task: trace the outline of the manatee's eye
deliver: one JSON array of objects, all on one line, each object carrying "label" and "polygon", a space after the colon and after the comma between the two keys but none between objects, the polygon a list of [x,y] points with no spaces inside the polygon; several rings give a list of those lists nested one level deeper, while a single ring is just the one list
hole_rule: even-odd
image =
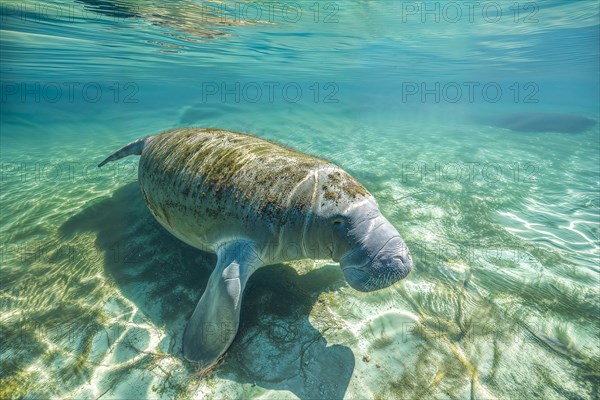
[{"label": "manatee's eye", "polygon": [[340,217],[336,218],[335,218],[331,221],[332,225],[337,226],[341,225],[344,221],[343,218],[338,218]]}]

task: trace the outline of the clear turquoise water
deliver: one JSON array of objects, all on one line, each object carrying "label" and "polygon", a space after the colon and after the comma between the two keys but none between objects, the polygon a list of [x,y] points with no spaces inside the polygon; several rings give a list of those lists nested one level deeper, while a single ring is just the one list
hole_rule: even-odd
[{"label": "clear turquoise water", "polygon": [[[388,1],[296,2],[303,15],[270,13],[264,3],[139,2],[86,1],[1,3],[1,96],[1,321],[0,390],[3,397],[54,398],[234,398],[598,398],[600,351],[599,288],[599,19],[596,1],[546,1],[528,9],[523,2],[516,22],[513,3],[498,3],[503,15],[497,23],[493,7],[485,15],[462,7],[463,17],[453,24],[454,12],[441,2],[439,23],[407,6],[433,7],[437,4]],[[246,292],[241,331],[223,361],[212,373],[200,373],[180,358],[180,337],[216,259],[183,244],[163,230],[145,208],[136,183],[137,160],[132,158],[99,170],[94,166],[118,147],[141,136],[187,125],[219,127],[253,134],[338,163],[367,187],[410,246],[417,266],[406,280],[378,293],[364,294],[348,288],[337,265],[324,261],[272,266],[255,273]],[[536,112],[570,114],[597,122],[580,133],[518,132],[494,126],[495,117]],[[433,89],[438,82],[440,97],[409,92],[424,84]],[[264,12],[260,21],[251,21],[257,6]],[[468,97],[467,84],[475,85],[472,100]],[[456,85],[464,90],[456,103]],[[238,19],[235,10],[248,11]]]}]

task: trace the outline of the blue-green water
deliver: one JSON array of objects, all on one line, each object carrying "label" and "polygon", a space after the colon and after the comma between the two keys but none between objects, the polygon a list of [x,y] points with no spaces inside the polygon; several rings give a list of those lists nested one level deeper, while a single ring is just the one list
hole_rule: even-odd
[{"label": "blue-green water", "polygon": [[[597,1],[546,1],[542,3],[484,2],[472,9],[462,3],[381,1],[218,2],[180,1],[83,1],[65,2],[1,2],[0,162],[1,321],[0,390],[2,398],[339,398],[586,398],[597,399],[600,375],[599,245],[599,18]],[[245,294],[240,333],[221,364],[212,371],[201,373],[181,358],[181,334],[214,264],[215,257],[184,245],[161,228],[145,207],[137,185],[137,160],[131,158],[98,170],[96,164],[125,143],[142,136],[187,125],[218,127],[254,134],[338,163],[366,186],[412,249],[416,269],[402,282],[376,293],[358,293],[347,286],[336,263],[307,261],[267,267],[254,275]],[[578,130],[574,117],[593,121]]]}]

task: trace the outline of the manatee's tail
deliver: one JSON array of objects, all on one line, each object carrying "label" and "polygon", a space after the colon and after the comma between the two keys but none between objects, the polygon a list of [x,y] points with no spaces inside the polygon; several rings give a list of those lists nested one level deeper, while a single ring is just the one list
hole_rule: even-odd
[{"label": "manatee's tail", "polygon": [[141,155],[145,144],[146,144],[147,140],[150,136],[142,138],[128,144],[123,147],[115,152],[99,164],[98,167],[102,167],[107,163],[113,161],[126,157],[130,155]]}]

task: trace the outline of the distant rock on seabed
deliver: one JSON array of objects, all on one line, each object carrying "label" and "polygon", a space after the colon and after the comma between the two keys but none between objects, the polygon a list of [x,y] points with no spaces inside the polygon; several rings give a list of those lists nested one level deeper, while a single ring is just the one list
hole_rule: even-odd
[{"label": "distant rock on seabed", "polygon": [[585,132],[596,125],[598,122],[590,118],[574,115],[562,113],[524,112],[522,113],[515,113],[478,119],[478,122],[518,132],[550,132],[572,134],[577,134]]}]

